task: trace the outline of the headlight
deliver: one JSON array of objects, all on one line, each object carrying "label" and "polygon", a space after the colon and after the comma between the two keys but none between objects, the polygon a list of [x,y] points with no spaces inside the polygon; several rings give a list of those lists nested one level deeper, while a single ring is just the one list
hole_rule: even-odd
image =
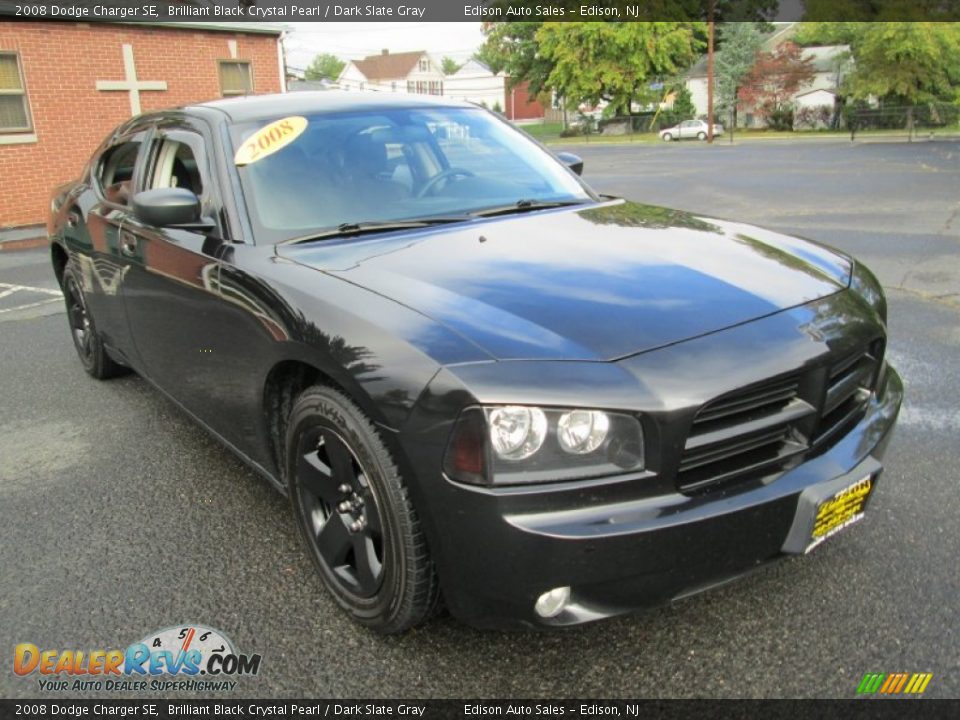
[{"label": "headlight", "polygon": [[530,408],[522,406],[507,406],[490,410],[488,414],[489,433],[493,448],[499,457],[509,460],[522,460],[528,458],[541,448],[546,434],[547,421],[543,411],[538,408]]},{"label": "headlight", "polygon": [[572,454],[584,454],[592,452],[600,446],[606,438],[609,428],[609,418],[606,413],[598,411],[576,410],[561,415],[558,422],[558,439],[563,450]]},{"label": "headlight", "polygon": [[457,421],[444,458],[444,470],[451,479],[474,484],[499,485],[562,481],[643,471],[644,467],[644,436],[639,418],[628,413],[576,408],[543,408],[528,406],[489,406],[466,408]]}]

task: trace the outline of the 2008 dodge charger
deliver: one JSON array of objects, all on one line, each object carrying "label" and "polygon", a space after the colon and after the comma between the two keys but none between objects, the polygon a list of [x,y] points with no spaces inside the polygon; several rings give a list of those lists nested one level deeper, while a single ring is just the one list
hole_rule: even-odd
[{"label": "2008 dodge charger", "polygon": [[885,361],[886,305],[880,285],[861,263],[833,249],[754,227],[599,195],[577,177],[583,164],[574,155],[554,155],[485,109],[423,97],[329,92],[231,99],[139,116],[118,127],[97,150],[78,180],[55,190],[49,227],[54,269],[64,291],[73,341],[86,371],[99,379],[133,368],[289,497],[296,523],[330,594],[358,621],[383,633],[400,632],[426,619],[443,597],[453,615],[479,626],[571,625],[683,596],[742,574],[772,559],[807,551],[860,518],[875,487],[902,398],[902,381]]}]

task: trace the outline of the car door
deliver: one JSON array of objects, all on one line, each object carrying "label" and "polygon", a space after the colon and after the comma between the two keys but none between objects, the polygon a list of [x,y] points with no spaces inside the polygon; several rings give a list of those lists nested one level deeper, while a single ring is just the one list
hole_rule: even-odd
[{"label": "car door", "polygon": [[680,138],[687,138],[692,137],[695,133],[695,128],[696,122],[688,120],[681,122],[679,130],[680,134],[679,135]]},{"label": "car door", "polygon": [[149,130],[141,129],[112,139],[92,164],[88,193],[92,201],[84,216],[86,233],[79,225],[82,219],[74,215],[68,220],[71,239],[67,241],[80,252],[75,253],[84,281],[86,302],[103,342],[129,363],[134,357],[134,350],[121,293],[121,288],[129,271],[132,259],[123,249],[122,239],[124,224],[130,220],[132,197],[140,186]]},{"label": "car door", "polygon": [[149,226],[134,217],[123,226],[121,241],[131,263],[123,290],[127,316],[139,363],[148,378],[209,426],[221,433],[226,423],[222,411],[222,391],[229,383],[229,364],[224,354],[218,352],[218,337],[230,332],[230,316],[218,289],[218,257],[224,246],[221,206],[202,129],[183,120],[177,125],[160,126],[152,139],[144,168],[143,188],[184,187],[194,191],[200,199],[203,217],[210,220],[210,227],[204,231]]}]

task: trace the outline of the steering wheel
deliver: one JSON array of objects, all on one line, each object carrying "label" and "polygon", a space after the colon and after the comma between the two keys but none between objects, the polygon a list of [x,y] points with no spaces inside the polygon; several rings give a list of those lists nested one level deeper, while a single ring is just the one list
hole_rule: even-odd
[{"label": "steering wheel", "polygon": [[456,177],[474,177],[475,173],[461,168],[451,167],[442,171],[430,178],[416,194],[417,199],[423,198],[441,182]]}]

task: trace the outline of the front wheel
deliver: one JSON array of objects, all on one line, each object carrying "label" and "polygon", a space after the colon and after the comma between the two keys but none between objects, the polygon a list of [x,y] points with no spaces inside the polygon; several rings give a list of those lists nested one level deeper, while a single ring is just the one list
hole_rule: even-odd
[{"label": "front wheel", "polygon": [[673,136],[669,133],[665,133],[662,135],[662,139],[667,142],[669,142],[673,140]]},{"label": "front wheel", "polygon": [[359,622],[383,634],[400,633],[424,621],[436,606],[439,594],[437,578],[416,513],[399,470],[374,426],[357,405],[339,391],[325,386],[313,386],[302,393],[292,409],[287,436],[287,481],[296,522],[324,583],[336,602]]},{"label": "front wheel", "polygon": [[701,131],[697,136],[700,141],[704,141],[708,138],[706,133]]}]

